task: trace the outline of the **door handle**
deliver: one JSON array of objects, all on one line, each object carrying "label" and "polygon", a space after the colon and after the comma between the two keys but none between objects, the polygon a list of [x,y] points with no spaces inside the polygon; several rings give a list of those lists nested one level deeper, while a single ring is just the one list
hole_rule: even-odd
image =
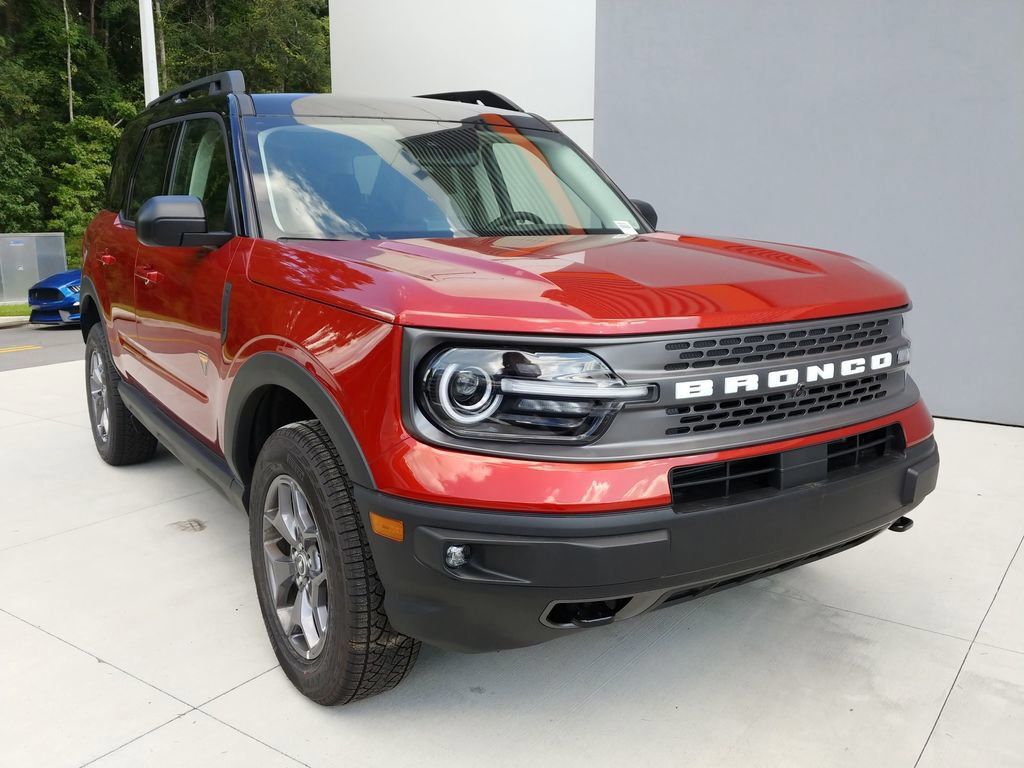
[{"label": "door handle", "polygon": [[116,263],[116,257],[108,251],[105,251],[99,254],[98,259],[101,265],[106,266],[110,266]]},{"label": "door handle", "polygon": [[161,282],[163,278],[163,274],[160,272],[147,267],[142,267],[135,275],[142,280],[147,286]]}]

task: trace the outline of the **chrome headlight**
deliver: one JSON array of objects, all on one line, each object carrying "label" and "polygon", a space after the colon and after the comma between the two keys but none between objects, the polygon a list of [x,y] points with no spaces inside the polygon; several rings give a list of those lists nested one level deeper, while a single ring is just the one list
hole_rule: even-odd
[{"label": "chrome headlight", "polygon": [[446,348],[432,354],[421,367],[417,379],[417,398],[422,410],[437,427],[455,436],[476,439],[555,443],[585,443],[596,439],[607,427],[616,413],[628,402],[647,401],[656,395],[654,385],[628,385],[593,354],[580,351],[528,351],[516,349]]}]

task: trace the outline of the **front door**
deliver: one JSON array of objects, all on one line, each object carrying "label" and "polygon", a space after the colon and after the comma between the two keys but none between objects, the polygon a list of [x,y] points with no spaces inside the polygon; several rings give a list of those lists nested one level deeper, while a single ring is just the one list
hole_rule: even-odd
[{"label": "front door", "polygon": [[[223,377],[221,310],[226,275],[234,249],[234,240],[216,249],[188,247],[176,248],[152,247],[140,244],[135,261],[135,303],[137,319],[135,343],[145,365],[137,376],[145,389],[210,445],[217,445],[215,409],[208,404]],[[184,121],[169,176],[167,194],[196,196],[203,201],[210,231],[235,231],[225,133],[219,117],[203,116]]]}]

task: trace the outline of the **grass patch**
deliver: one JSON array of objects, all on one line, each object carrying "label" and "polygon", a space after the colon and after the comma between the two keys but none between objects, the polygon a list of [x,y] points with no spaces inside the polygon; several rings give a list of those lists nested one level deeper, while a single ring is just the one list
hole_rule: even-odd
[{"label": "grass patch", "polygon": [[0,304],[0,317],[22,316],[26,316],[30,315],[30,309],[28,304]]}]

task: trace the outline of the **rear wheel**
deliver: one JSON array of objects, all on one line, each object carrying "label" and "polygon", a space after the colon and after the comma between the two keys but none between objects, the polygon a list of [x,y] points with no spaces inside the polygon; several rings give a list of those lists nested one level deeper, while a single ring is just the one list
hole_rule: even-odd
[{"label": "rear wheel", "polygon": [[318,420],[291,424],[274,432],[263,446],[255,466],[249,504],[251,553],[257,592],[266,628],[278,659],[287,676],[304,695],[322,704],[347,703],[386,691],[398,684],[415,664],[420,642],[393,630],[383,608],[384,591],[376,570],[347,476],[332,443]]},{"label": "rear wheel", "polygon": [[90,422],[97,451],[106,463],[117,466],[145,462],[154,455],[158,441],[130,412],[124,404],[117,389],[120,376],[113,364],[107,345],[107,341],[102,324],[96,322],[89,331],[86,346],[86,363],[85,370]]}]

